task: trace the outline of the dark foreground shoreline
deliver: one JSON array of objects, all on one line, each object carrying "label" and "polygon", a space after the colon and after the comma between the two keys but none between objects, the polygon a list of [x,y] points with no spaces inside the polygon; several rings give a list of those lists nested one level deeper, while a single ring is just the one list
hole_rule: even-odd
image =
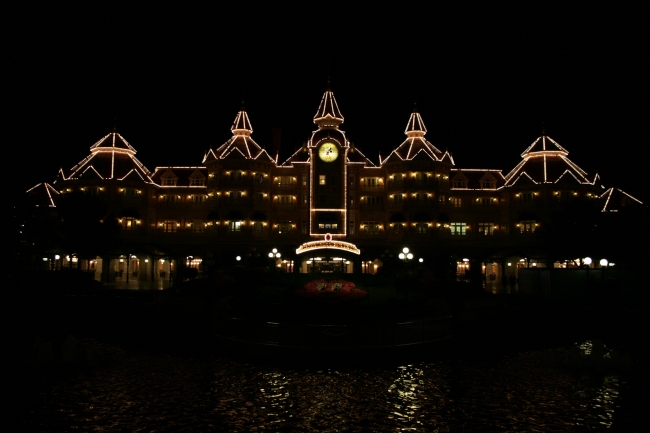
[{"label": "dark foreground shoreline", "polygon": [[[523,352],[569,345],[586,340],[599,340],[630,358],[630,367],[616,373],[624,377],[628,385],[622,396],[622,416],[626,417],[628,427],[641,418],[649,401],[647,390],[650,383],[650,356],[647,349],[647,331],[650,327],[650,320],[642,295],[628,290],[628,296],[602,293],[597,296],[574,298],[539,298],[520,295],[493,295],[488,306],[463,298],[463,307],[453,310],[452,339],[428,344],[371,350],[302,350],[226,340],[216,337],[214,331],[214,299],[179,293],[92,289],[47,291],[31,288],[6,296],[3,305],[6,356],[10,366],[5,371],[5,390],[11,398],[10,406],[18,407],[32,398],[35,390],[50,386],[61,379],[103,368],[109,360],[80,358],[62,362],[62,351],[69,336],[81,342],[80,348],[89,341],[115,344],[129,351],[197,357],[216,356],[252,363],[305,366],[336,365],[351,367],[386,364],[410,363],[440,358],[497,360],[501,357]],[[39,364],[34,351],[35,339],[52,344],[53,358],[48,365]],[[577,365],[587,374],[600,375],[604,372]]]}]

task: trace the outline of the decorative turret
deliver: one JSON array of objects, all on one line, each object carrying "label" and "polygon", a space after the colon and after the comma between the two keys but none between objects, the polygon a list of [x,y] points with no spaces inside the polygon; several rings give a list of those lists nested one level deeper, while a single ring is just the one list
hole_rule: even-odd
[{"label": "decorative turret", "polygon": [[133,180],[147,183],[151,182],[151,172],[135,157],[136,151],[115,129],[106,135],[90,147],[90,155],[83,160],[66,173],[62,171],[60,174],[60,180],[77,179],[87,179],[91,178],[100,179]]},{"label": "decorative turret", "polygon": [[427,158],[434,161],[439,161],[443,159],[444,154],[432,144],[426,140],[425,135],[427,130],[416,106],[410,116],[405,132],[408,138],[381,163],[388,161],[392,157],[398,160],[412,160],[418,156]]},{"label": "decorative turret", "polygon": [[565,182],[569,181],[581,184],[588,184],[592,185],[596,182],[588,179],[586,172],[579,167],[568,158],[568,151],[543,131],[541,136],[536,139],[521,155],[523,159],[512,171],[505,176],[507,186],[513,185],[521,178],[529,179],[534,183],[557,183],[562,180]]},{"label": "decorative turret", "polygon": [[331,128],[338,129],[339,124],[343,123],[344,119],[339,109],[333,93],[330,89],[327,89],[322,98],[320,105],[316,114],[314,117],[314,123],[318,125],[319,129]]},{"label": "decorative turret", "polygon": [[249,137],[253,131],[250,121],[243,105],[242,106],[236,117],[232,126],[231,130],[235,136],[241,135]]},{"label": "decorative turret", "polygon": [[257,159],[261,157],[266,161],[274,162],[267,152],[258,145],[251,137],[253,130],[249,119],[244,107],[242,106],[238,112],[231,128],[233,135],[229,140],[215,150],[210,149],[204,157],[203,162],[214,160],[230,158]]},{"label": "decorative turret", "polygon": [[409,120],[406,128],[405,133],[409,138],[414,137],[424,137],[427,130],[419,113],[415,105]]}]

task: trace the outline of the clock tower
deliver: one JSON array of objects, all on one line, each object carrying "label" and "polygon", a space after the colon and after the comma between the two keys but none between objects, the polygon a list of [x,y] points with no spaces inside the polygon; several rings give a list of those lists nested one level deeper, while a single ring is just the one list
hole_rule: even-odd
[{"label": "clock tower", "polygon": [[328,232],[334,237],[345,237],[346,233],[347,215],[346,209],[347,153],[350,147],[344,132],[340,130],[339,125],[344,121],[332,92],[329,88],[323,96],[318,110],[314,118],[314,123],[318,126],[318,130],[314,131],[308,145],[308,149],[310,153],[311,194],[310,205],[310,235],[320,237]]}]

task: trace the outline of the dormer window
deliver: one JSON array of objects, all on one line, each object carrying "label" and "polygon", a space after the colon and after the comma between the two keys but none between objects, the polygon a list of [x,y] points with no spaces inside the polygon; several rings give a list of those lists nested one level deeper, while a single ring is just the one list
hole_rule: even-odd
[{"label": "dormer window", "polygon": [[481,189],[496,189],[496,178],[490,173],[485,173],[483,177],[481,178],[479,182]]},{"label": "dormer window", "polygon": [[452,188],[461,189],[467,189],[468,187],[468,178],[461,173],[458,173],[452,180]]},{"label": "dormer window", "polygon": [[176,183],[177,179],[175,178],[168,177],[162,179],[162,185],[165,186],[176,186]]},{"label": "dormer window", "polygon": [[203,178],[195,177],[191,179],[190,178],[190,182],[191,186],[203,186],[204,184],[204,180]]}]

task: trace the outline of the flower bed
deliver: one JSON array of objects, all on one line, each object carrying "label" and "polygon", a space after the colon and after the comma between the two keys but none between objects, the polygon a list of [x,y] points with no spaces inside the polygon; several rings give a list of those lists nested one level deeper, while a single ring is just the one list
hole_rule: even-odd
[{"label": "flower bed", "polygon": [[295,291],[294,294],[299,297],[305,299],[319,300],[336,301],[349,301],[361,299],[367,295],[366,291],[355,288],[355,284],[349,281],[341,280],[336,280],[328,281],[321,279],[311,281],[305,284],[303,289]]}]

